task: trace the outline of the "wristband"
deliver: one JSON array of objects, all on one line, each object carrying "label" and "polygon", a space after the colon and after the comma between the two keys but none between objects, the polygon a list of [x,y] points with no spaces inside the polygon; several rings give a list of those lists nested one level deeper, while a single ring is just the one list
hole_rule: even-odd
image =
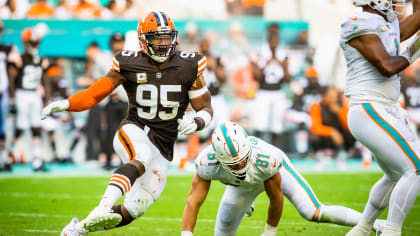
[{"label": "wristband", "polygon": [[193,233],[190,231],[182,231],[181,234],[181,236],[193,236]]},{"label": "wristband", "polygon": [[204,128],[204,122],[202,122],[202,120],[197,117],[194,117],[194,122],[195,122],[197,126],[196,130],[198,131]]},{"label": "wristband", "polygon": [[[203,110],[201,110],[197,112],[195,116],[196,118],[200,118],[204,121],[203,128],[205,128],[210,124],[212,119],[212,115],[208,112]],[[198,128],[197,128],[197,130],[201,130]],[[198,122],[197,125],[198,126]],[[195,118],[194,119],[195,121]]]}]

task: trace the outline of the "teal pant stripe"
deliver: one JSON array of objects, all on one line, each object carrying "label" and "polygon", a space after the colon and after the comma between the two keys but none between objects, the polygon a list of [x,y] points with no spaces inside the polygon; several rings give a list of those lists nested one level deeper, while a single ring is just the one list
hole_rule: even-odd
[{"label": "teal pant stripe", "polygon": [[291,173],[298,182],[305,190],[308,194],[313,202],[316,206],[318,209],[320,206],[320,204],[319,203],[308,186],[305,184],[293,170],[293,169],[290,168],[284,160],[283,159],[283,164],[286,169]]},{"label": "teal pant stripe", "polygon": [[416,167],[416,171],[418,172],[420,168],[420,161],[417,156],[410,147],[409,145],[397,131],[379,116],[375,111],[372,106],[368,103],[367,103],[362,104],[362,105],[371,117],[384,129],[392,136],[401,147],[408,156],[414,163]]},{"label": "teal pant stripe", "polygon": [[237,152],[236,152],[230,137],[227,134],[227,130],[225,124],[222,124],[221,127],[222,132],[224,136],[225,140],[228,145],[228,147],[233,157],[237,157]]}]

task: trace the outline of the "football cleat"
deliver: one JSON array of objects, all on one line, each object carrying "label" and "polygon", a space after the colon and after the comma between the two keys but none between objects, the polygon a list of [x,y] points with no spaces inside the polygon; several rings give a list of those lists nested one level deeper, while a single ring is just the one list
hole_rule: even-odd
[{"label": "football cleat", "polygon": [[352,228],[346,235],[347,236],[370,236],[371,229],[369,228],[364,227],[358,224]]},{"label": "football cleat", "polygon": [[77,236],[86,235],[87,233],[86,231],[77,227],[78,219],[79,218],[74,217],[68,225],[64,227],[65,228],[61,231],[60,236]]},{"label": "football cleat", "polygon": [[114,213],[102,207],[98,206],[81,222],[82,224],[82,228],[88,232],[92,232],[100,230],[108,229],[113,228],[119,224],[122,220],[122,218],[120,214]]}]

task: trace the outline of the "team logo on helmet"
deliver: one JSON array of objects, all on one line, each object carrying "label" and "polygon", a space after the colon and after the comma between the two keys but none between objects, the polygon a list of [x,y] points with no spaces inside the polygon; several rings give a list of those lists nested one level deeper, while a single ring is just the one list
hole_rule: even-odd
[{"label": "team logo on helmet", "polygon": [[223,168],[229,171],[235,176],[239,178],[244,178],[250,163],[249,158],[252,152],[251,145],[249,138],[246,132],[237,124],[231,122],[227,122],[220,125],[216,128],[212,136],[212,146],[215,152],[216,157],[221,164]]}]

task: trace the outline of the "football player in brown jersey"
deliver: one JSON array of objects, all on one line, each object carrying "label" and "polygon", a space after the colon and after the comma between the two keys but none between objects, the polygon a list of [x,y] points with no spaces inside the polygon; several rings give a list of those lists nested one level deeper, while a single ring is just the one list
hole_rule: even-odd
[{"label": "football player in brown jersey", "polygon": [[[75,217],[63,230],[61,235],[78,235],[103,229],[107,229],[127,225],[134,219],[143,215],[146,211],[159,197],[165,187],[168,164],[173,159],[173,147],[179,131],[182,134],[190,134],[207,126],[211,121],[213,111],[211,105],[211,99],[201,74],[205,70],[207,62],[205,56],[192,52],[184,52],[176,51],[177,39],[177,33],[173,22],[169,16],[161,12],[151,12],[141,19],[137,28],[141,51],[122,51],[114,57],[112,67],[106,76],[100,79],[87,89],[75,94],[68,99],[55,102],[50,104],[44,108],[42,114],[43,118],[54,112],[65,111],[81,111],[89,109],[111,93],[119,85],[123,86],[129,98],[128,113],[115,135],[113,145],[116,152],[122,160],[124,164],[115,171],[100,203],[85,219],[79,222]],[[182,118],[189,102],[196,112],[195,117]],[[119,205],[113,205],[125,194],[124,204]]]},{"label": "football player in brown jersey", "polygon": [[[40,114],[42,107],[42,88],[44,88],[44,79],[46,71],[49,67],[49,63],[48,59],[39,55],[39,47],[41,43],[43,34],[35,27],[25,28],[21,33],[22,44],[24,47],[24,52],[20,57],[21,63],[9,65],[9,76],[10,112],[16,114],[15,131],[14,135],[11,139],[9,151],[12,156],[15,151],[15,146],[17,139],[21,138],[25,131],[30,129],[32,134],[31,143],[31,148],[29,151],[32,157],[32,166],[34,171],[46,171],[44,163],[44,155],[42,154],[41,123],[41,118]],[[20,161],[23,161],[22,156]]]}]

